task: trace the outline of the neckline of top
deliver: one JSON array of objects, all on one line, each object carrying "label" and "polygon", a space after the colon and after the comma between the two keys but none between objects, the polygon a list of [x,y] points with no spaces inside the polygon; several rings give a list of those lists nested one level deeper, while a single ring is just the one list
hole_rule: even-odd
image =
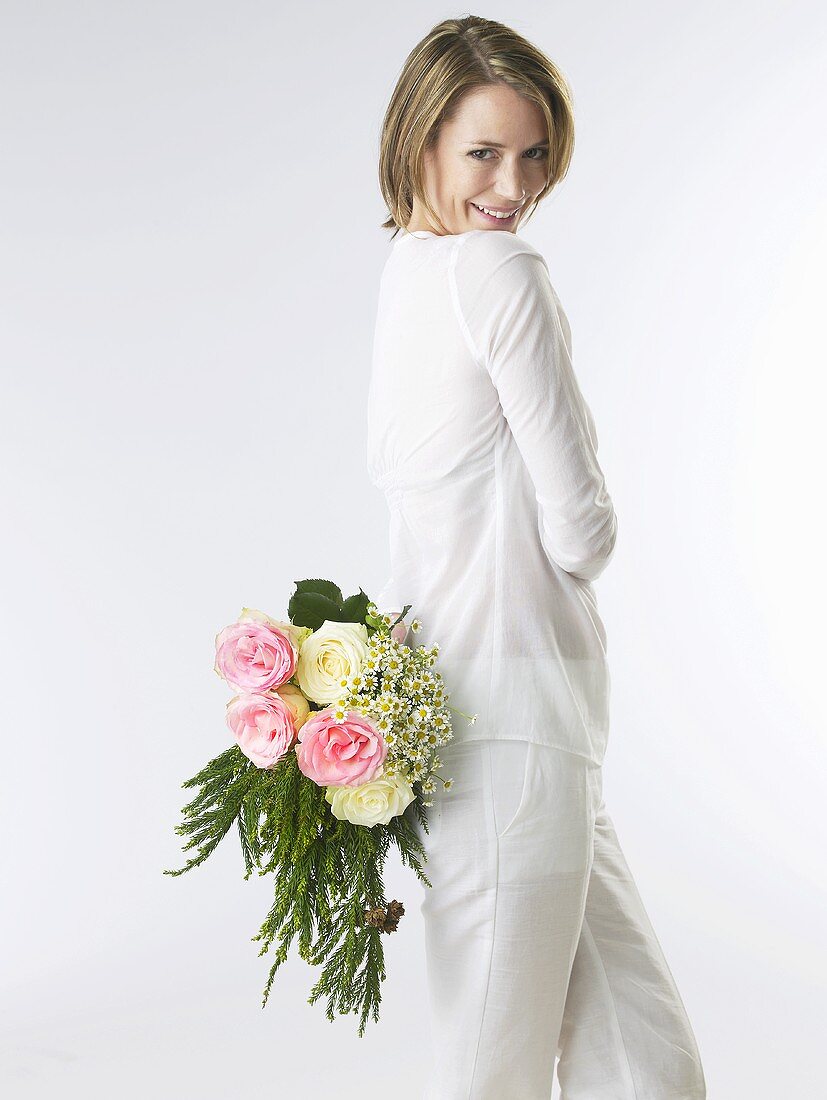
[{"label": "neckline of top", "polygon": [[418,239],[434,239],[438,240],[449,239],[456,239],[462,236],[477,232],[507,232],[514,236],[509,230],[493,230],[477,229],[467,230],[462,233],[456,234],[438,234],[431,231],[423,230],[410,231],[404,227],[400,227],[399,232],[393,243],[395,244],[408,238],[414,237]]},{"label": "neckline of top", "polygon": [[400,227],[399,240],[409,237],[415,237],[420,239],[433,238],[439,237],[440,235],[430,231],[420,230],[410,231],[404,227]]}]

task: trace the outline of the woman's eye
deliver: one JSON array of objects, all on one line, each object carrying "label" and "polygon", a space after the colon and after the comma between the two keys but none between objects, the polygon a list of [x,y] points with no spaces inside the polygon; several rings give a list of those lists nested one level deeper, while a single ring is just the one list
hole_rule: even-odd
[{"label": "woman's eye", "polygon": [[[539,153],[539,156],[528,157],[528,159],[536,160],[540,160],[548,155],[548,150],[543,147],[535,147],[534,149],[527,151]],[[477,149],[469,152],[469,156],[475,159],[482,160],[489,159],[486,157],[477,155],[494,151],[489,149]]]}]

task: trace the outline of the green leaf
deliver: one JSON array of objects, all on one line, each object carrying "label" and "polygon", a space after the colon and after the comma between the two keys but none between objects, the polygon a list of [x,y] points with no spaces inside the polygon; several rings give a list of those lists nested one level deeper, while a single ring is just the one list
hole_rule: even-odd
[{"label": "green leaf", "polygon": [[288,613],[291,621],[294,625],[309,627],[313,630],[319,629],[323,624],[325,620],[334,621],[345,621],[341,602],[337,602],[320,593],[312,592],[301,592],[293,595],[290,600],[288,607]]},{"label": "green leaf", "polygon": [[358,593],[350,596],[345,601],[343,607],[344,619],[340,621],[364,624],[366,619],[368,606],[371,601],[361,588]]},{"label": "green leaf", "polygon": [[308,579],[295,582],[297,592],[315,592],[325,596],[334,602],[340,605],[343,601],[343,595],[341,589],[334,582],[324,579]]}]

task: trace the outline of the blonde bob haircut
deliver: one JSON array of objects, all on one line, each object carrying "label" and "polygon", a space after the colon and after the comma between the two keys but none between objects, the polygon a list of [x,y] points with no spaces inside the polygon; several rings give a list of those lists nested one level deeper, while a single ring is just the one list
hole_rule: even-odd
[{"label": "blonde bob haircut", "polygon": [[420,200],[433,225],[447,232],[425,194],[423,174],[425,154],[436,146],[442,125],[455,114],[462,97],[472,89],[503,82],[539,106],[547,121],[549,147],[547,182],[528,209],[529,219],[541,201],[567,173],[574,149],[574,122],[571,92],[564,76],[549,58],[515,31],[498,22],[470,15],[457,19],[448,19],[436,25],[414,48],[407,57],[387,108],[381,131],[379,165],[380,190],[391,214],[381,227],[397,231],[411,220],[414,196]]}]

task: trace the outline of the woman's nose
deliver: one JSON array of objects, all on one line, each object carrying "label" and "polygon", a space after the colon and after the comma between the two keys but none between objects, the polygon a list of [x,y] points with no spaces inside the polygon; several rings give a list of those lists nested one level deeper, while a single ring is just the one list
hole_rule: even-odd
[{"label": "woman's nose", "polygon": [[515,167],[511,168],[504,166],[499,175],[497,182],[497,192],[504,204],[513,203],[520,203],[527,195],[527,188],[520,169]]}]

